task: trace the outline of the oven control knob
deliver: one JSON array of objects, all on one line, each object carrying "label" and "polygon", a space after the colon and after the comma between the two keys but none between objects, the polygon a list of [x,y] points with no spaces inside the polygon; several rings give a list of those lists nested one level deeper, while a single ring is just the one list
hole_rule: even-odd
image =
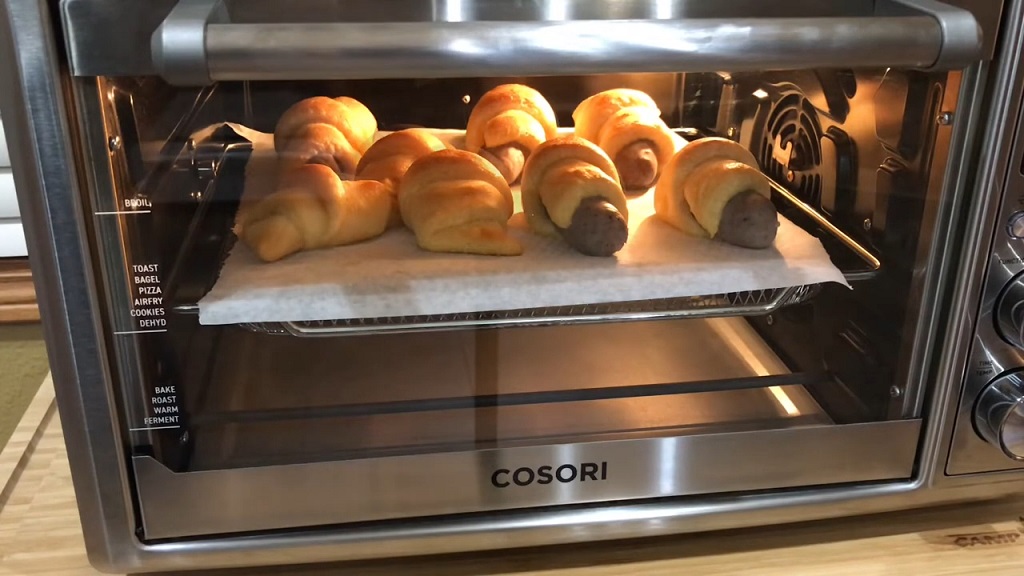
[{"label": "oven control knob", "polygon": [[997,329],[1002,338],[1017,348],[1024,349],[1024,274],[1019,274],[1011,280],[1000,295],[996,304],[996,315]]},{"label": "oven control knob", "polygon": [[1024,461],[1024,369],[1001,375],[986,386],[978,397],[974,409],[974,423],[978,433],[987,441],[998,448],[1007,456],[1015,460]]},{"label": "oven control knob", "polygon": [[1011,238],[1018,239],[1024,239],[1024,211],[1019,211],[1012,214],[1007,224],[1007,233]]}]

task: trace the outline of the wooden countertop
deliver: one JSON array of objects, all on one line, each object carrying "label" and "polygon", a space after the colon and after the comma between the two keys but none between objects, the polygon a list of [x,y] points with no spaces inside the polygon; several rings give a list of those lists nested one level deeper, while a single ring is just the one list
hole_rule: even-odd
[{"label": "wooden countertop", "polygon": [[39,313],[29,264],[27,259],[19,258],[17,259],[0,259],[0,323],[13,322],[33,322],[39,320]]},{"label": "wooden countertop", "polygon": [[[741,574],[750,576],[837,575],[939,576],[968,574],[1017,575],[1024,573],[1024,495],[1015,500],[796,525],[633,541],[481,554],[457,555],[424,560],[333,566],[313,566],[209,572],[203,574],[258,576],[276,574],[319,576],[345,574],[423,576],[428,574],[510,576],[656,576]],[[0,480],[7,480],[0,498],[0,576],[42,575],[63,576],[96,576],[86,559],[60,427],[53,405],[52,386],[45,383],[8,446],[0,455]]]}]

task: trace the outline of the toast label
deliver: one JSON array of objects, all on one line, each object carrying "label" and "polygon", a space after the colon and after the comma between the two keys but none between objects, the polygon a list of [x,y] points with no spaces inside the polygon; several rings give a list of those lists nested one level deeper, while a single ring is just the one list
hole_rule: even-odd
[{"label": "toast label", "polygon": [[136,330],[142,331],[165,330],[167,325],[166,316],[161,285],[161,270],[159,264],[153,263],[151,264],[133,264],[130,269],[133,289],[132,301],[129,311],[130,315],[135,321]]}]

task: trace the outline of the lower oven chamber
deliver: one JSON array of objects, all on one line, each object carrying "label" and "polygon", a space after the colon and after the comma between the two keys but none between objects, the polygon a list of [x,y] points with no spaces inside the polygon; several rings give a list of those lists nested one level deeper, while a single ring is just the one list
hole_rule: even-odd
[{"label": "lower oven chamber", "polygon": [[[72,71],[60,69],[58,53],[30,46],[57,46],[60,26],[40,1],[7,0],[0,21],[46,32],[29,39],[12,26],[9,62],[22,90],[3,101],[5,122],[11,109],[24,111],[9,128],[13,161],[28,167],[20,187],[54,356],[54,374],[90,555],[98,566],[135,570],[368,558],[651,535],[790,521],[996,496],[1020,489],[1019,473],[990,444],[962,441],[972,424],[956,417],[974,404],[960,386],[984,262],[994,229],[990,212],[1003,193],[997,182],[1012,148],[1021,87],[1013,63],[973,64],[964,71],[857,63],[826,67],[787,65],[776,71],[735,67],[641,73],[563,74],[349,80],[289,76],[278,60],[268,63],[264,79],[232,77],[222,53],[235,25],[267,26],[269,3],[227,4],[229,23],[214,22],[209,86],[181,87],[171,69],[130,71],[137,58],[108,59],[113,75],[79,49],[84,29],[71,23],[100,20],[109,3],[63,2]],[[628,86],[650,93],[675,133],[689,139],[719,134],[750,149],[770,183],[776,210],[818,241],[849,286],[816,283],[672,298],[400,316],[203,325],[200,309],[236,244],[233,231],[255,145],[229,123],[267,132],[288,105],[306,96],[347,94],[367,103],[385,131],[410,125],[459,130],[482,92],[502,82],[526,82],[548,96],[563,128],[580,98],[606,88]],[[1012,58],[1019,43],[1021,2],[1010,3],[1002,52]],[[869,18],[867,3],[853,2],[816,14],[821,18]],[[784,20],[811,8],[800,2],[761,18]],[[973,465],[970,475],[944,466],[964,459]],[[923,18],[908,8],[882,18]],[[161,19],[136,7],[140,22]],[[47,127],[32,118],[63,119]]]},{"label": "lower oven chamber", "polygon": [[[199,353],[192,356],[209,377],[188,417],[191,451],[185,473],[175,474],[149,455],[134,458],[147,534],[153,538],[325,524],[464,513],[537,506],[568,505],[669,495],[716,493],[910,477],[920,422],[915,420],[837,426],[806,389],[827,384],[825,375],[792,374],[747,323],[734,317],[699,320],[366,337],[314,341],[258,335],[237,328],[223,331],[211,361]],[[287,494],[258,507],[250,506],[249,494],[274,492],[287,485]],[[283,355],[295,362],[290,369],[275,359]],[[843,454],[841,465],[821,454]],[[400,349],[402,362],[388,361]]]}]

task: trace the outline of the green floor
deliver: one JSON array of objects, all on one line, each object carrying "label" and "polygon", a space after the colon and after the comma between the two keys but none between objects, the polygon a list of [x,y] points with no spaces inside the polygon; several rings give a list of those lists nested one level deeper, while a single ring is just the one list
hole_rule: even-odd
[{"label": "green floor", "polygon": [[38,323],[24,325],[0,325],[0,447],[4,446],[48,372],[48,365],[42,332]]}]

